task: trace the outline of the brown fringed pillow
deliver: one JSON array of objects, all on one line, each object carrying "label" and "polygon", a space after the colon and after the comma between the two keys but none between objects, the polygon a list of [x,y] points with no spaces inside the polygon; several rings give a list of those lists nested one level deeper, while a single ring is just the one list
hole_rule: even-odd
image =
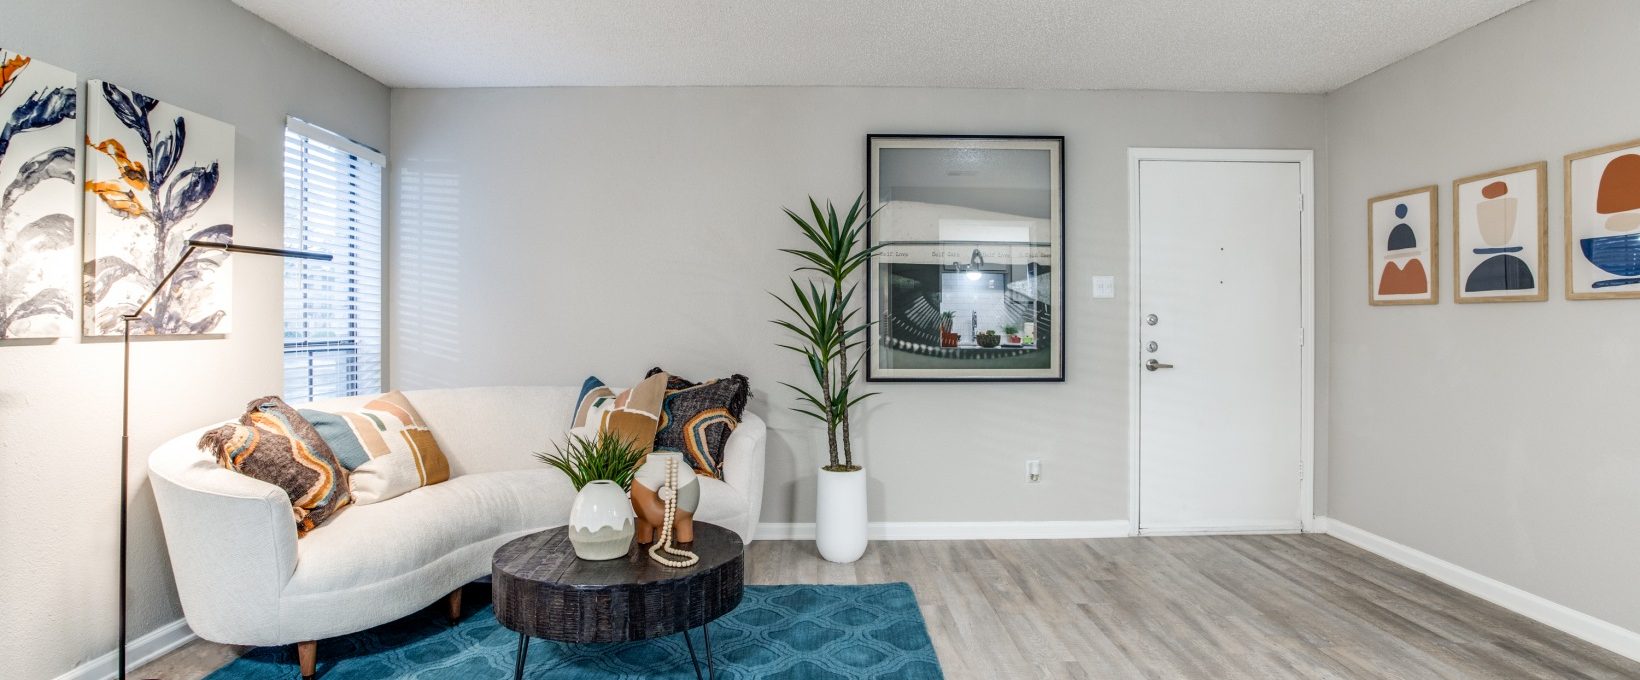
[{"label": "brown fringed pillow", "polygon": [[[661,410],[660,424],[655,441],[655,450],[682,452],[698,474],[721,479],[724,448],[729,437],[738,425],[749,395],[749,382],[745,376],[737,374],[730,377],[698,383],[673,375],[668,378],[666,395]],[[646,375],[653,376],[665,372],[657,366]]]},{"label": "brown fringed pillow", "polygon": [[311,424],[278,397],[270,396],[251,401],[238,423],[221,426],[206,433],[199,441],[200,448],[214,454],[221,466],[282,488],[290,499],[299,537],[314,529],[351,502],[347,472]]}]

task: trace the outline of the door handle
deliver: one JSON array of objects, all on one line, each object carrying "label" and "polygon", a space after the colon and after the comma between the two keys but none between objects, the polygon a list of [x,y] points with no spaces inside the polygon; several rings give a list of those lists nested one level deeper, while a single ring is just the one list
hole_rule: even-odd
[{"label": "door handle", "polygon": [[1160,362],[1156,359],[1153,358],[1144,363],[1144,367],[1148,370],[1153,372],[1162,369],[1169,369],[1174,368],[1174,365]]}]

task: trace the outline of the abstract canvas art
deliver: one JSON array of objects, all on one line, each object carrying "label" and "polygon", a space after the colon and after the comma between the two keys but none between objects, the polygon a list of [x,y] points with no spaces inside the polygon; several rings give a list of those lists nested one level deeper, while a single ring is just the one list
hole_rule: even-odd
[{"label": "abstract canvas art", "polygon": [[1537,162],[1464,178],[1453,182],[1454,266],[1455,300],[1460,303],[1539,301],[1547,300],[1547,162]]},{"label": "abstract canvas art", "polygon": [[875,323],[869,328],[867,379],[882,381],[1064,381],[1063,267],[1064,203],[1064,139],[1060,137],[961,137],[914,135],[868,135],[867,184],[872,215],[867,242],[880,247],[867,268],[868,315]]},{"label": "abstract canvas art", "polygon": [[1640,298],[1640,139],[1568,155],[1564,163],[1565,193],[1564,221],[1566,264],[1565,282],[1567,299],[1597,299]]},{"label": "abstract canvas art", "polygon": [[1437,186],[1428,186],[1368,199],[1368,264],[1369,304],[1377,305],[1436,304],[1439,298],[1438,268],[1439,264],[1437,194]]},{"label": "abstract canvas art", "polygon": [[75,73],[0,48],[0,340],[61,337],[72,329],[78,275],[74,248],[78,224],[78,183],[76,179],[76,148],[77,82]]},{"label": "abstract canvas art", "polygon": [[[122,328],[121,316],[135,310],[181,256],[186,240],[232,240],[234,127],[110,83],[92,80],[87,85],[85,296],[84,331],[86,335],[117,335]],[[225,252],[197,253],[180,269],[132,328],[133,334],[179,335],[228,333],[232,275]]]}]

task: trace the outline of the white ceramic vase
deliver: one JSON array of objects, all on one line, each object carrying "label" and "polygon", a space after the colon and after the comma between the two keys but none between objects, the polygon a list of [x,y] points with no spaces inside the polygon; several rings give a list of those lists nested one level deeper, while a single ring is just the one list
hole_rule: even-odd
[{"label": "white ceramic vase", "polygon": [[635,532],[635,514],[627,494],[618,484],[608,480],[596,480],[586,484],[577,494],[573,502],[569,519],[569,537],[577,557],[588,560],[609,560],[627,555]]},{"label": "white ceramic vase", "polygon": [[867,546],[867,478],[864,470],[838,472],[821,469],[818,474],[818,486],[816,516],[816,543],[821,556],[826,560],[839,563],[852,563],[861,558]]}]

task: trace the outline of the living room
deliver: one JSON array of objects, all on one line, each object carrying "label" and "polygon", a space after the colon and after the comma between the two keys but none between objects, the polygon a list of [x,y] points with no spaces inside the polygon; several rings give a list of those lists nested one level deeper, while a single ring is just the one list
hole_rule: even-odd
[{"label": "living room", "polygon": [[1640,521],[1631,403],[1639,364],[1624,340],[1640,278],[1640,76],[1631,48],[1640,6],[1628,0],[1021,2],[429,2],[8,0],[0,24],[0,500],[12,521],[0,523],[0,676],[25,680],[132,678],[903,678],[1640,677]]}]

